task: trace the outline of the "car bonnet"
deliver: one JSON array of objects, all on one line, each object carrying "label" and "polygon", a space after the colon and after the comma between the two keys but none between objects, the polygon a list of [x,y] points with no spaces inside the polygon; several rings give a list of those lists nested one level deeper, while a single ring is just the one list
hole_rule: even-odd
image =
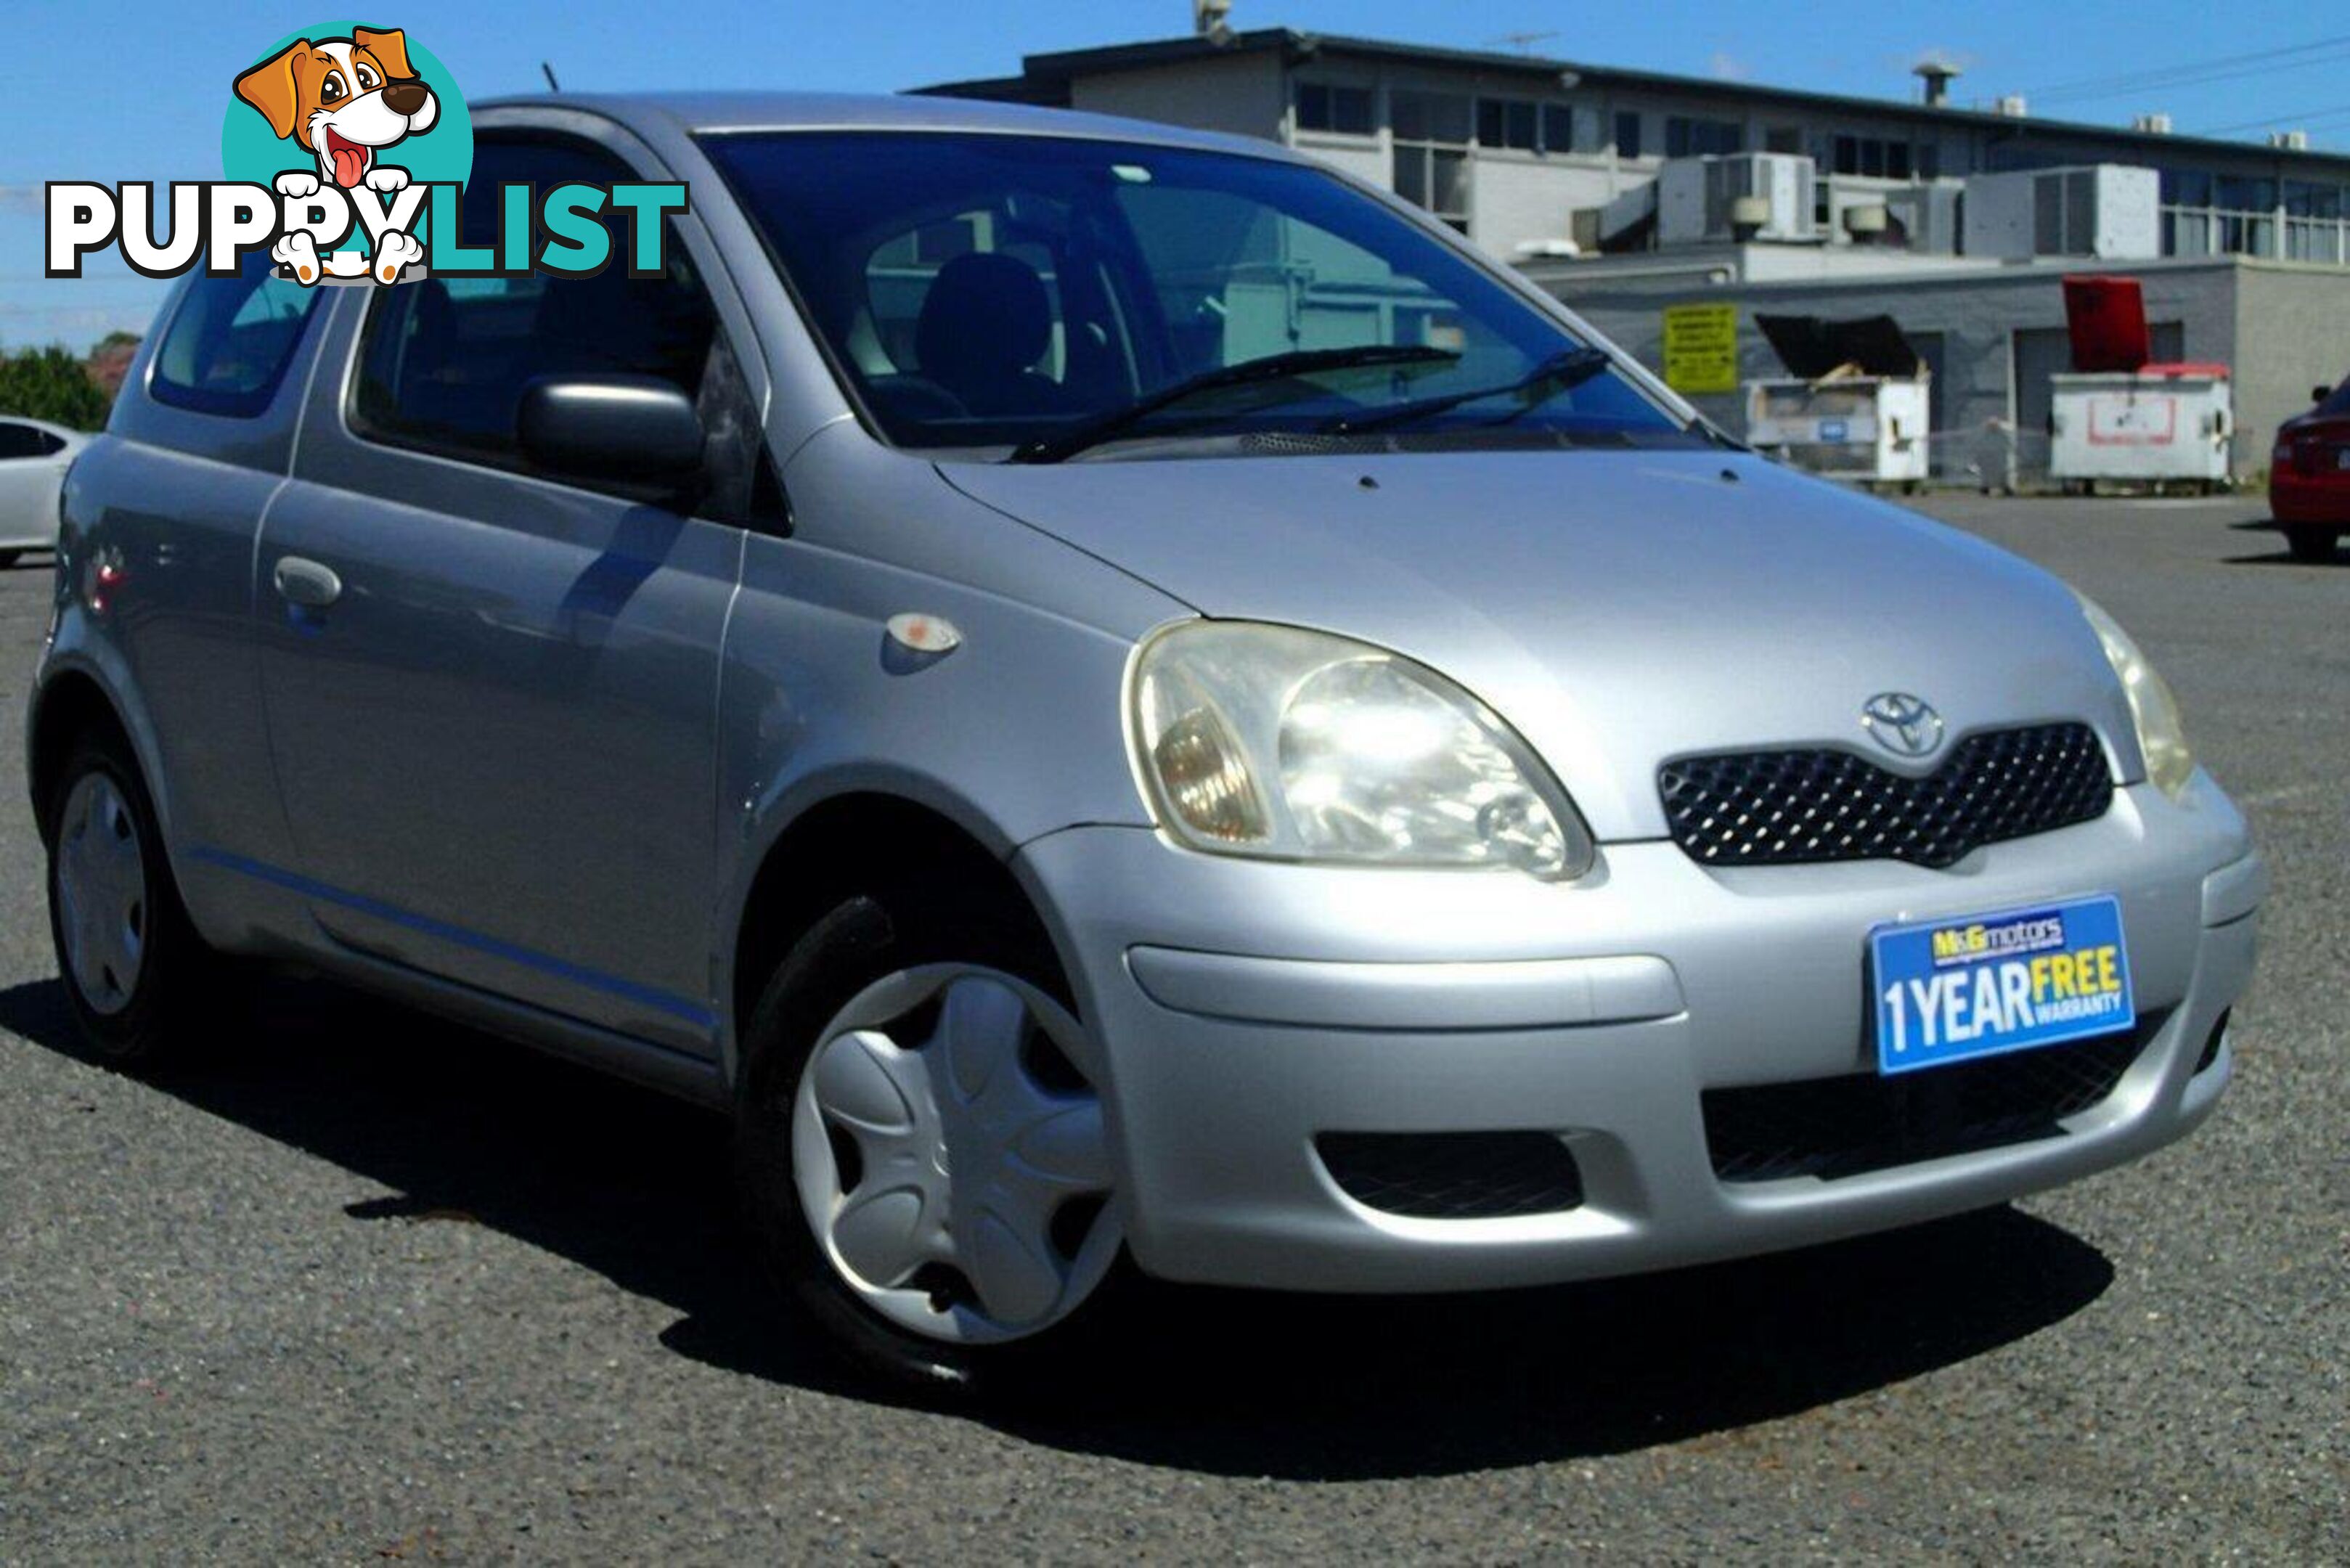
[{"label": "car bonnet", "polygon": [[1602,840],[1665,836],[1656,770],[1672,758],[1713,752],[1821,746],[1851,749],[1897,771],[1928,772],[1950,749],[1913,761],[1877,749],[1861,723],[1863,707],[1878,693],[1910,692],[1936,707],[1952,741],[1971,731],[2065,719],[2094,724],[2129,781],[2140,764],[2126,700],[2069,591],[2046,573],[1955,529],[1742,454],[1716,452],[1486,452],[1358,456],[1191,457],[1042,465],[948,463],[939,472],[965,493],[1126,570],[1211,617],[1260,619],[1333,631],[1409,656],[1460,682],[1508,721],[1548,762]]}]

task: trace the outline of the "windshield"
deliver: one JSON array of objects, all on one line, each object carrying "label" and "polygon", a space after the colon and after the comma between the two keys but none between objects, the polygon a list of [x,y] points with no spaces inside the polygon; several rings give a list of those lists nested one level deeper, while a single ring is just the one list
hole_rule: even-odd
[{"label": "windshield", "polygon": [[1577,340],[1473,262],[1327,173],[1276,160],[1110,141],[988,134],[831,131],[714,134],[704,144],[755,220],[857,400],[888,440],[907,448],[1014,449],[1065,456],[1168,439],[1230,441],[1259,432],[1378,432],[1445,444],[1539,440],[1678,444],[1699,438],[1615,369],[1555,374]]}]

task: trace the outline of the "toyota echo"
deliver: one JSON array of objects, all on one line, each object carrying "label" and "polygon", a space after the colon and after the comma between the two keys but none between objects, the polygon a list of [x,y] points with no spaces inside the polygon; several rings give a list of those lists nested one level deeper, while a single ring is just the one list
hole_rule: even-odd
[{"label": "toyota echo", "polygon": [[1420,212],[1283,149],[1103,119],[941,100],[703,96],[544,99],[479,108],[470,187],[685,181],[661,273],[416,279],[393,287],[307,287],[267,264],[183,283],[66,491],[55,612],[27,730],[61,971],[95,1050],[143,1062],[217,1026],[220,987],[260,960],[293,962],[729,1111],[751,1240],[815,1320],[869,1362],[927,1380],[1000,1379],[1086,1311],[1117,1273],[1320,1292],[1435,1292],[1585,1279],[1795,1246],[1994,1203],[2134,1159],[2192,1129],[2221,1096],[2265,879],[2241,815],[2193,759],[2169,691],[2120,625],[2062,582],[1967,535],[1758,461],[1548,298]]}]

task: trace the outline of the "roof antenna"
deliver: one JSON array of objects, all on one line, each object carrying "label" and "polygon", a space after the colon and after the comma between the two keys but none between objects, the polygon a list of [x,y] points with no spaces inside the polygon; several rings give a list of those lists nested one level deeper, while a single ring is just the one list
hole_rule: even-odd
[{"label": "roof antenna", "polygon": [[542,60],[542,71],[551,91],[560,93],[562,90],[550,62]]}]

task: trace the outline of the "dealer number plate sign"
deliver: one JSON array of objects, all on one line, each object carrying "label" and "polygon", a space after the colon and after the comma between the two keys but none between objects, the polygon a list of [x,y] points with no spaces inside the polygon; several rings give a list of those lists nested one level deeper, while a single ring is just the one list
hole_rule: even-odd
[{"label": "dealer number plate sign", "polygon": [[2004,913],[1882,926],[1870,933],[1878,1068],[1884,1075],[1897,1075],[2126,1030],[2137,1023],[2121,913],[2116,898],[2102,896]]}]

